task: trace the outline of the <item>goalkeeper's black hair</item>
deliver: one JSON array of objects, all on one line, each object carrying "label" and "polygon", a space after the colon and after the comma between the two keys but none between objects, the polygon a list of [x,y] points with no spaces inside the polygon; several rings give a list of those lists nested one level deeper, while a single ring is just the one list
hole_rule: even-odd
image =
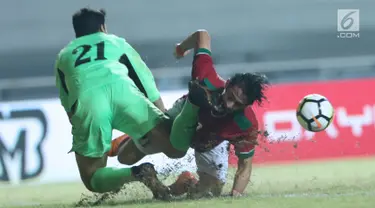
[{"label": "goalkeeper's black hair", "polygon": [[72,19],[73,27],[77,38],[83,36],[93,34],[98,32],[101,31],[101,27],[105,24],[105,21],[106,13],[104,9],[96,10],[88,8],[83,8],[73,14]]},{"label": "goalkeeper's black hair", "polygon": [[246,96],[248,100],[247,99],[247,104],[251,105],[255,102],[259,104],[261,106],[263,102],[263,101],[267,100],[267,98],[265,94],[265,90],[270,86],[270,83],[266,75],[258,73],[238,73],[229,79],[228,87],[229,86],[237,86],[241,88]]}]

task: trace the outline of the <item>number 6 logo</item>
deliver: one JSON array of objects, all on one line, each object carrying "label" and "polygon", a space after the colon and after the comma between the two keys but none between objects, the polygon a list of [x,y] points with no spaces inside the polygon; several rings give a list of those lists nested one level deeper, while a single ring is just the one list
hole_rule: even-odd
[{"label": "number 6 logo", "polygon": [[[355,11],[351,11],[353,12],[350,12],[344,16],[340,24],[341,24],[341,27],[345,30],[350,29],[354,22],[354,19],[351,17],[350,16],[355,13],[357,12]],[[346,23],[349,21],[349,22],[347,25]]]},{"label": "number 6 logo", "polygon": [[357,9],[339,9],[337,15],[338,15],[337,24],[338,32],[352,32],[359,31],[359,10]]}]

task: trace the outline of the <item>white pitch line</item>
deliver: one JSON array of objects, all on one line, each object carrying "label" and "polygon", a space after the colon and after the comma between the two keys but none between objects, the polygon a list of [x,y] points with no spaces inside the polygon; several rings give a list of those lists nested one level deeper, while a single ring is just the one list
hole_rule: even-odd
[{"label": "white pitch line", "polygon": [[362,196],[360,195],[367,196],[375,196],[375,192],[373,191],[364,191],[362,192],[356,192],[336,193],[300,193],[280,194],[259,194],[250,195],[252,194],[247,195],[248,197],[267,198],[283,197],[286,198],[329,198],[347,196]]}]

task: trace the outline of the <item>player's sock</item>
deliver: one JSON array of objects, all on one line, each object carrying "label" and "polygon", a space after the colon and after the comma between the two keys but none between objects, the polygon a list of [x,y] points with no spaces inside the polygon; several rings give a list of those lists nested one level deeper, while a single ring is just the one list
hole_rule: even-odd
[{"label": "player's sock", "polygon": [[189,100],[187,98],[183,108],[179,114],[174,120],[170,136],[170,141],[173,147],[178,150],[184,152],[188,150],[190,146],[193,137],[196,131],[196,128],[198,120],[198,115],[199,107],[192,104]]},{"label": "player's sock", "polygon": [[122,168],[104,167],[106,168],[101,168],[96,171],[93,175],[91,179],[91,186],[95,192],[103,193],[105,192],[114,191],[120,189],[123,185],[123,184],[127,182],[133,181],[135,180],[133,176],[132,175],[132,169],[130,168]]}]

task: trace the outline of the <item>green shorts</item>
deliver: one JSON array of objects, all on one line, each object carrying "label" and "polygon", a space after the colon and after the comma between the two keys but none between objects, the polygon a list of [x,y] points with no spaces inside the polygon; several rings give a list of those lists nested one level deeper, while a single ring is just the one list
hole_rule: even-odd
[{"label": "green shorts", "polygon": [[71,119],[72,125],[73,144],[72,151],[87,157],[101,157],[110,150],[111,146],[112,134],[114,128],[129,135],[135,142],[143,137],[160,122],[167,117],[152,102],[143,95],[132,81],[120,80],[120,81],[87,91],[80,95],[77,103],[75,111]]}]

